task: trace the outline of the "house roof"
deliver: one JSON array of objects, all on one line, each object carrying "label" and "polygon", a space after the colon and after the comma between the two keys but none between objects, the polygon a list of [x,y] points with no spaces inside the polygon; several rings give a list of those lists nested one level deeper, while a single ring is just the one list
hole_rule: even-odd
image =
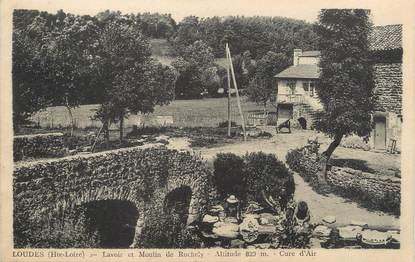
[{"label": "house roof", "polygon": [[[396,24],[398,25],[375,26],[369,38],[370,51],[384,51],[400,49],[402,48],[402,25]],[[286,69],[275,76],[277,78],[286,78],[309,79],[319,79],[319,69],[318,65],[301,64],[296,66],[291,66]],[[320,56],[320,51],[305,51],[299,56],[307,57],[311,57]]]},{"label": "house roof", "polygon": [[289,78],[308,79],[318,79],[319,77],[319,69],[318,65],[314,64],[299,64],[301,65],[291,66],[281,72],[274,77],[279,78]]},{"label": "house roof", "polygon": [[369,37],[370,50],[374,51],[382,51],[398,49],[402,49],[402,25],[397,24],[395,25],[377,26],[373,27],[372,33]]}]

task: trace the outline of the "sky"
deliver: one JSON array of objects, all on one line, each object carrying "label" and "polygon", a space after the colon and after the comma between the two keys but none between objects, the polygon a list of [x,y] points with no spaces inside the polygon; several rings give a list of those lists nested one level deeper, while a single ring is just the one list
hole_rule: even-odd
[{"label": "sky", "polygon": [[107,9],[112,10],[118,10],[124,13],[151,12],[170,13],[177,22],[186,16],[193,15],[201,17],[237,15],[252,16],[256,15],[267,16],[280,16],[304,20],[308,22],[316,22],[318,13],[321,8],[360,8],[371,9],[372,16],[372,20],[375,25],[398,24],[404,23],[405,16],[402,10],[406,10],[405,6],[409,4],[409,0],[394,1],[370,0],[363,1],[349,0],[345,1],[341,0],[334,1],[304,0],[227,0],[120,0],[116,1],[110,0],[91,1],[67,0],[19,0],[14,3],[14,8],[20,8],[37,9],[52,12],[62,9],[66,12],[78,14],[87,14],[94,15],[99,12]]}]

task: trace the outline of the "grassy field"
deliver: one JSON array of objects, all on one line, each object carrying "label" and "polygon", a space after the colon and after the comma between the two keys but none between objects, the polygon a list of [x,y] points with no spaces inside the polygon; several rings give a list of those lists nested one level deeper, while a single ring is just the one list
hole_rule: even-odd
[{"label": "grassy field", "polygon": [[[157,60],[162,64],[165,65],[170,66],[173,61],[177,58],[173,55],[172,46],[168,43],[166,39],[150,39],[150,41],[152,52],[152,57]],[[224,68],[226,68],[227,63],[225,58],[216,58],[214,63]]]},{"label": "grassy field", "polygon": [[[125,122],[126,128],[143,123],[144,122],[148,125],[157,125],[160,123],[166,123],[169,125],[183,127],[210,127],[217,126],[219,122],[227,120],[227,98],[210,98],[201,100],[178,100],[174,101],[169,105],[161,107],[156,107],[154,113],[147,116],[135,115],[130,115]],[[59,106],[49,108],[32,116],[32,121],[44,128],[64,128],[70,125],[68,113],[65,107]],[[91,119],[97,109],[97,105],[83,105],[74,109],[73,113],[75,121],[75,126],[79,128],[86,128],[90,127],[97,128],[101,126],[100,122]],[[150,39],[153,58],[165,65],[170,65],[175,58],[172,54],[172,48],[166,39]],[[262,107],[243,99],[242,103],[242,107],[245,117],[250,112],[263,110]],[[232,120],[241,125],[241,119],[239,115],[236,102],[236,98],[232,98],[231,115]],[[226,62],[224,58],[218,58],[214,62],[221,66],[225,66]],[[268,111],[275,111],[275,108],[269,106]]]},{"label": "grassy field", "polygon": [[[138,115],[129,115],[125,122],[126,127],[143,124],[143,122],[147,125],[157,125],[164,121],[169,125],[181,127],[215,127],[221,122],[227,120],[227,98],[204,98],[206,99],[188,100],[176,100],[168,105],[156,107],[154,113],[146,116]],[[32,121],[45,128],[66,127],[70,125],[67,109],[61,105],[56,107],[50,107],[43,111],[36,114],[32,117]],[[102,124],[98,121],[91,120],[98,106],[96,105],[83,105],[73,110],[76,125],[78,128],[99,127]],[[251,112],[264,110],[263,108],[252,102],[247,101],[243,97],[241,104],[245,117]],[[241,120],[238,111],[236,98],[231,98],[231,120],[240,124]],[[275,111],[275,107],[269,106],[268,111]]]},{"label": "grassy field", "polygon": [[152,57],[159,61],[161,64],[170,66],[175,57],[171,55],[172,53],[172,49],[170,45],[167,41],[166,39],[151,39],[150,41],[152,52]]}]

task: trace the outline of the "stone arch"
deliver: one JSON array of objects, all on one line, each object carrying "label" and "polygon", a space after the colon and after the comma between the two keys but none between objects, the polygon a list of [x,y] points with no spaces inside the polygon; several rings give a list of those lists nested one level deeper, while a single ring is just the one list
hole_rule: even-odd
[{"label": "stone arch", "polygon": [[140,193],[137,193],[137,188],[119,187],[106,186],[102,186],[88,190],[83,190],[79,192],[71,192],[65,197],[56,201],[55,206],[52,210],[58,210],[58,212],[67,208],[71,208],[73,210],[76,206],[80,206],[87,205],[93,202],[110,201],[123,201],[131,203],[137,211],[137,219],[135,225],[135,231],[131,247],[136,247],[138,244],[144,224],[145,215],[145,202]]},{"label": "stone arch", "polygon": [[180,186],[166,194],[163,205],[163,210],[166,215],[171,216],[176,214],[183,224],[187,224],[188,220],[190,204],[192,195],[192,189],[188,186]]},{"label": "stone arch", "polygon": [[168,179],[167,184],[167,194],[179,188],[188,187],[191,191],[191,196],[188,210],[187,221],[187,225],[191,224],[199,218],[200,211],[201,211],[203,204],[206,200],[206,195],[202,195],[207,193],[203,187],[204,183],[201,177],[196,177],[192,174],[188,174],[190,175],[178,178],[173,176]]},{"label": "stone arch", "polygon": [[189,186],[180,186],[169,192],[165,196],[162,205],[161,211],[162,215],[165,219],[160,221],[163,221],[162,229],[167,232],[169,232],[165,241],[165,247],[174,247],[179,235],[184,231],[188,224],[189,208],[192,195],[192,191]]},{"label": "stone arch", "polygon": [[[48,227],[47,221],[49,217],[57,217],[66,211],[72,210],[77,206],[96,201],[118,200],[131,202],[139,212],[132,246],[137,247],[142,244],[143,228],[152,220],[156,220],[164,200],[168,193],[183,186],[189,187],[191,191],[187,221],[187,225],[194,221],[207,201],[208,197],[206,190],[210,175],[210,171],[201,159],[189,153],[180,152],[163,148],[130,148],[79,156],[73,156],[57,159],[20,164],[15,166],[13,191],[14,195],[14,214],[16,229],[34,234]],[[16,240],[17,246],[22,247],[31,245],[24,236]],[[29,222],[26,217],[32,218]],[[50,235],[44,235],[46,239]]]},{"label": "stone arch", "polygon": [[100,200],[96,201],[92,201],[82,205],[84,213],[84,225],[88,232],[95,232],[99,240],[99,248],[127,248],[132,244],[135,236],[135,230],[139,214],[135,204],[129,201],[121,200]]}]

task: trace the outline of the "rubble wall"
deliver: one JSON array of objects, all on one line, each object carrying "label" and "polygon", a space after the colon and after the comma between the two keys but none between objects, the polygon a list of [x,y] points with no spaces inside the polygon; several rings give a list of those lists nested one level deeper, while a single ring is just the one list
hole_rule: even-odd
[{"label": "rubble wall", "polygon": [[327,173],[327,182],[333,187],[349,195],[356,195],[367,198],[367,200],[375,205],[386,205],[391,209],[399,209],[401,200],[401,179],[396,177],[386,176],[368,173],[353,169],[333,166]]},{"label": "rubble wall", "polygon": [[13,142],[13,156],[15,161],[20,160],[25,157],[62,157],[66,152],[64,145],[64,135],[61,133],[51,133],[47,134],[43,134],[27,135],[15,136]]},{"label": "rubble wall", "polygon": [[375,86],[374,93],[376,99],[376,103],[375,110],[385,112],[392,112],[399,115],[402,111],[402,63],[378,63],[373,66],[374,72],[374,82]]}]

